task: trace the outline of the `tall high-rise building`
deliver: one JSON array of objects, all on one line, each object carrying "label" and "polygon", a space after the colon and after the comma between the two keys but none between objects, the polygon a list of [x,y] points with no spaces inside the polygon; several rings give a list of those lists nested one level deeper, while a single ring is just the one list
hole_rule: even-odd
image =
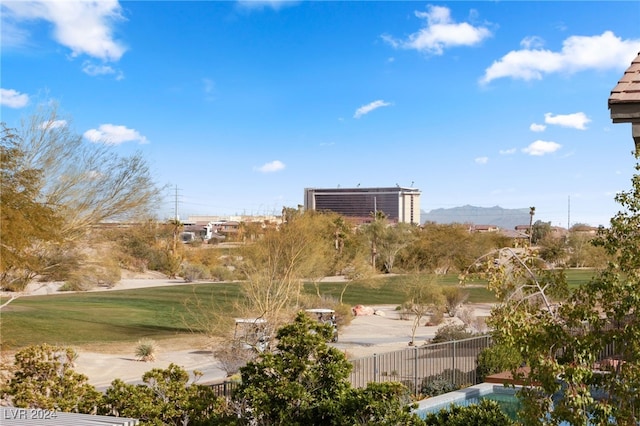
[{"label": "tall high-rise building", "polygon": [[363,221],[371,218],[373,213],[377,211],[384,213],[390,221],[404,223],[420,224],[420,190],[415,188],[398,187],[366,188],[305,188],[304,210],[332,211],[347,217],[355,218]]}]

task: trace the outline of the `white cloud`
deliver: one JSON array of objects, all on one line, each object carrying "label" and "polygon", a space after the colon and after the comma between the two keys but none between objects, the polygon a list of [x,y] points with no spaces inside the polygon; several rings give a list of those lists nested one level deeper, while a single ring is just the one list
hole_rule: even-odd
[{"label": "white cloud", "polygon": [[55,120],[53,121],[49,121],[41,123],[40,128],[48,130],[66,127],[67,125],[68,124],[66,120]]},{"label": "white cloud", "polygon": [[375,101],[370,103],[366,105],[359,107],[356,111],[354,115],[354,118],[359,118],[378,108],[388,106],[392,104],[381,100],[377,100]]},{"label": "white cloud", "polygon": [[20,108],[24,107],[28,104],[29,100],[29,96],[26,94],[20,93],[15,90],[11,89],[6,89],[0,88],[0,105],[6,106],[12,108]]},{"label": "white cloud", "polygon": [[282,170],[286,167],[285,164],[278,160],[273,161],[265,164],[259,167],[253,169],[264,173],[269,173],[276,172]]},{"label": "white cloud", "polygon": [[544,40],[540,37],[536,36],[529,36],[520,41],[520,45],[525,49],[538,49],[542,48],[544,44]]},{"label": "white cloud", "polygon": [[383,35],[382,38],[394,48],[413,49],[423,52],[436,55],[442,55],[445,48],[461,46],[471,46],[476,45],[492,35],[489,29],[485,27],[476,27],[467,22],[457,23],[452,20],[450,13],[450,9],[446,7],[429,5],[427,12],[416,11],[415,16],[426,21],[424,27],[418,31],[410,35],[404,40],[399,40],[389,35]]},{"label": "white cloud", "polygon": [[529,128],[531,131],[536,132],[541,132],[545,131],[547,126],[543,124],[533,123],[532,123]]},{"label": "white cloud", "polygon": [[486,69],[485,73],[480,82],[484,84],[496,79],[507,77],[526,80],[542,79],[543,75],[554,73],[573,73],[590,69],[598,70],[617,69],[625,69],[640,50],[640,39],[633,39],[623,40],[610,31],[606,31],[602,34],[593,36],[571,36],[564,40],[561,51],[555,52],[541,48],[539,38],[534,44],[531,37],[522,42],[525,49],[509,52]]},{"label": "white cloud", "polygon": [[516,152],[516,148],[509,148],[511,149],[501,150],[500,149],[499,154],[504,155],[510,155],[515,153]]},{"label": "white cloud", "polygon": [[82,71],[88,75],[92,76],[116,74],[116,80],[121,80],[125,77],[122,72],[115,69],[111,66],[103,64],[101,65],[97,65],[89,61],[84,61]]},{"label": "white cloud", "polygon": [[126,127],[121,125],[105,124],[101,124],[98,129],[90,129],[84,133],[84,137],[90,141],[96,143],[103,143],[109,145],[119,145],[126,142],[137,142],[141,144],[149,143],[146,137],[141,135],[138,131]]},{"label": "white cloud", "polygon": [[542,156],[546,154],[552,153],[560,149],[561,145],[555,142],[547,141],[537,140],[522,150],[523,152],[533,156]]},{"label": "white cloud", "polygon": [[25,20],[44,20],[53,24],[53,38],[59,43],[69,48],[75,57],[84,54],[107,61],[118,61],[126,49],[121,42],[117,41],[113,38],[114,23],[123,20],[121,8],[117,0],[84,1],[60,1],[38,0],[36,1],[9,1],[3,3],[3,24],[5,20],[16,24]]},{"label": "white cloud", "polygon": [[545,113],[545,123],[565,127],[573,128],[581,130],[586,130],[586,124],[592,121],[582,112],[577,112],[577,113],[562,115],[554,115],[551,113]]},{"label": "white cloud", "polygon": [[475,163],[483,165],[488,163],[489,159],[488,157],[484,156],[483,157],[479,157],[474,159]]},{"label": "white cloud", "polygon": [[246,9],[257,9],[270,8],[276,10],[296,5],[300,1],[294,0],[238,0],[238,4],[242,7]]}]

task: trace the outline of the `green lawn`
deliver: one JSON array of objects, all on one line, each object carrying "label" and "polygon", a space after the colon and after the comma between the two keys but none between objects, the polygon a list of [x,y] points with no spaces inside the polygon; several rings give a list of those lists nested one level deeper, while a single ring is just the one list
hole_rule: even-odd
[{"label": "green lawn", "polygon": [[[205,308],[226,310],[232,316],[232,304],[240,295],[240,285],[235,283],[203,284],[159,287],[142,289],[26,297],[19,298],[3,309],[1,320],[1,337],[4,348],[16,348],[44,342],[55,344],[76,345],[110,342],[135,342],[143,337],[162,339],[190,333],[184,318],[189,314],[184,304],[199,298]],[[352,305],[401,304],[404,297],[398,286],[401,276],[386,276],[364,283],[355,281],[349,285],[344,296],[344,303]],[[471,294],[468,301],[472,303],[495,302],[495,299],[482,282],[468,284],[464,289]],[[594,272],[589,270],[571,270],[566,273],[570,286],[574,287],[589,280]],[[344,283],[320,283],[321,294],[338,299]],[[441,285],[458,285],[458,279],[455,274],[440,277]],[[311,295],[315,294],[314,285],[306,284],[304,292]]]}]

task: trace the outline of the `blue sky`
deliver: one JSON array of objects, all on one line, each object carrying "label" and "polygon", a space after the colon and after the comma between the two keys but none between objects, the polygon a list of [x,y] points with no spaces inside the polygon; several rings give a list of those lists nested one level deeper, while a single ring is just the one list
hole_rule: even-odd
[{"label": "blue sky", "polygon": [[279,214],[283,206],[292,207],[302,204],[304,187],[413,186],[422,190],[421,208],[426,211],[467,205],[510,208],[536,207],[535,219],[561,226],[577,223],[604,224],[620,209],[613,199],[616,192],[629,189],[634,164],[630,124],[612,125],[606,103],[611,90],[640,49],[640,2],[504,2],[338,1],[262,2],[200,1],[195,2],[59,1],[2,1],[1,119],[13,128],[40,103],[56,100],[69,125],[89,143],[108,143],[121,154],[143,151],[158,183],[169,187],[157,213],[162,217],[173,216],[176,187],[180,217],[194,215]]}]

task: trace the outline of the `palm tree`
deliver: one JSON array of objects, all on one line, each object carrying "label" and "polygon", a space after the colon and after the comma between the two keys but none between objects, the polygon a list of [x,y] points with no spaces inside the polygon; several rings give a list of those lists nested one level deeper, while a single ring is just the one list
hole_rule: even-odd
[{"label": "palm tree", "polygon": [[529,239],[530,247],[532,244],[532,239],[533,231],[532,227],[533,221],[533,217],[535,213],[535,207],[530,207],[530,218],[529,235]]}]

